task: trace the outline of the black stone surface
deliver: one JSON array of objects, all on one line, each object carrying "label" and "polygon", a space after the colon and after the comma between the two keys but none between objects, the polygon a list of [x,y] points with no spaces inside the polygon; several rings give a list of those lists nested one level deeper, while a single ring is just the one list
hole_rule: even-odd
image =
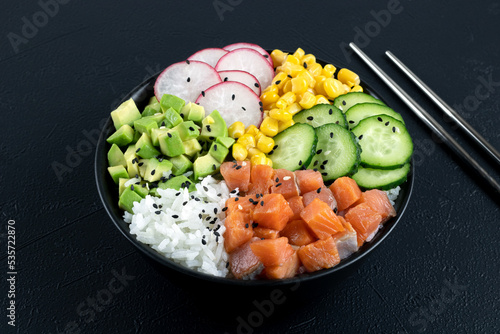
[{"label": "black stone surface", "polygon": [[[498,41],[500,5],[497,1],[409,1],[306,2],[225,0],[215,1],[122,1],[118,2],[54,0],[28,1],[7,0],[1,4],[0,101],[2,124],[0,183],[1,306],[0,333],[319,333],[496,333],[500,331],[499,310],[499,199],[454,154],[437,142],[429,131],[355,55],[347,53],[342,46],[353,40],[456,137],[497,180],[499,167],[466,138],[382,55],[390,49],[496,147],[500,149],[500,47]],[[301,46],[306,52],[354,70],[403,115],[415,144],[415,182],[412,198],[403,219],[389,237],[343,280],[315,289],[304,286],[219,301],[202,292],[189,293],[190,285],[168,280],[158,273],[115,228],[102,206],[96,190],[93,167],[96,140],[101,122],[123,96],[147,77],[205,47],[218,47],[237,42],[253,42],[267,49],[294,49]],[[16,327],[8,326],[7,221],[15,220],[16,254]],[[53,166],[67,166],[59,178]]]}]

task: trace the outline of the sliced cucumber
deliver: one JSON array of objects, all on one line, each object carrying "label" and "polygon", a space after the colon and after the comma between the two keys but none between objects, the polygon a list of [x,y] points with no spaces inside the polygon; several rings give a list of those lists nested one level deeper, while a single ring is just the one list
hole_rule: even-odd
[{"label": "sliced cucumber", "polygon": [[336,124],[325,124],[315,129],[318,140],[316,147],[316,152],[307,168],[310,169],[315,169],[321,172],[324,181],[332,180],[342,176],[351,175],[356,172],[360,161],[360,150],[359,146],[356,142],[354,135],[348,130],[341,126]]},{"label": "sliced cucumber", "polygon": [[362,120],[352,131],[359,141],[362,150],[361,157],[361,164],[366,167],[381,169],[393,169],[402,167],[405,163],[409,161],[413,152],[413,144],[410,136],[406,128],[403,123],[387,115],[375,115]]},{"label": "sliced cucumber", "polygon": [[383,105],[372,103],[361,103],[353,106],[345,113],[349,128],[353,129],[361,120],[371,116],[383,114],[390,116],[404,123],[402,116],[389,107]]},{"label": "sliced cucumber", "polygon": [[406,163],[400,168],[389,170],[375,169],[369,168],[359,167],[357,172],[352,177],[357,183],[361,187],[365,189],[375,189],[388,190],[396,187],[406,181],[408,172],[410,171],[410,163]]},{"label": "sliced cucumber", "polygon": [[339,96],[334,100],[333,105],[345,113],[346,111],[354,105],[361,103],[375,103],[383,105],[386,104],[370,95],[360,92],[352,92]]},{"label": "sliced cucumber", "polygon": [[310,124],[297,123],[277,135],[273,138],[275,143],[274,149],[267,155],[273,160],[273,168],[278,169],[286,169],[290,171],[296,170],[308,165],[315,151],[317,137],[314,129]]},{"label": "sliced cucumber", "polygon": [[315,127],[315,128],[325,124],[332,123],[338,124],[344,127],[347,127],[346,119],[344,115],[341,110],[334,106],[327,104],[318,104],[309,109],[305,109],[294,115],[293,119],[295,123],[305,123]]}]

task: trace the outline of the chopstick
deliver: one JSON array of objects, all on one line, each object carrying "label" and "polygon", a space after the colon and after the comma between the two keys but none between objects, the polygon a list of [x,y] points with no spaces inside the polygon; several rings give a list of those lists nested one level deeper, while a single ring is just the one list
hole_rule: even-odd
[{"label": "chopstick", "polygon": [[439,106],[441,110],[447,114],[452,119],[474,140],[493,158],[500,164],[500,153],[489,143],[467,122],[451,107],[434,92],[406,66],[392,53],[390,51],[386,51],[386,55],[428,96],[431,100]]},{"label": "chopstick", "polygon": [[493,177],[489,175],[487,171],[472,157],[468,153],[443,127],[414,100],[398,85],[379,67],[358,47],[352,42],[349,45],[353,50],[375,73],[426,125],[448,146],[457,154],[463,158],[467,162],[498,192],[500,192],[500,185]]}]

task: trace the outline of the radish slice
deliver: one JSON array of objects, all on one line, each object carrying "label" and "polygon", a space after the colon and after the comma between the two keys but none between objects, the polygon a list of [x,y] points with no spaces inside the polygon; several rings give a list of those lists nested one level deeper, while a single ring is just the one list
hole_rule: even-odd
[{"label": "radish slice", "polygon": [[260,53],[252,49],[242,48],[229,52],[220,59],[215,68],[217,71],[234,70],[238,70],[245,71],[255,76],[263,89],[264,89],[270,85],[274,76],[274,70],[272,66]]},{"label": "radish slice", "polygon": [[255,44],[247,43],[234,43],[236,44],[231,44],[224,47],[223,48],[224,50],[231,51],[242,48],[247,48],[255,50],[261,54],[263,56],[270,62],[271,66],[273,66],[273,62],[268,52],[261,47]]},{"label": "radish slice", "polygon": [[157,98],[159,102],[164,94],[171,94],[181,98],[187,102],[191,102],[195,101],[202,91],[222,81],[221,80],[219,74],[209,65],[203,62],[186,60],[186,61],[173,64],[165,69],[158,77],[155,83],[154,89],[156,98]]},{"label": "radish slice", "polygon": [[228,51],[218,48],[206,48],[195,53],[186,59],[190,60],[201,61],[206,63],[213,67],[215,67],[219,59],[223,56],[228,53]]},{"label": "radish slice", "polygon": [[244,84],[237,82],[226,81],[215,85],[209,88],[200,95],[196,101],[196,103],[204,107],[207,113],[216,110],[218,111],[225,121],[228,127],[236,121],[241,121],[246,127],[252,124],[258,127],[262,121],[263,113],[259,96]]},{"label": "radish slice", "polygon": [[261,90],[259,81],[253,75],[249,73],[244,71],[234,70],[229,70],[227,71],[220,71],[219,74],[223,82],[228,81],[232,81],[239,82],[245,85],[254,91],[258,95],[260,96]]}]

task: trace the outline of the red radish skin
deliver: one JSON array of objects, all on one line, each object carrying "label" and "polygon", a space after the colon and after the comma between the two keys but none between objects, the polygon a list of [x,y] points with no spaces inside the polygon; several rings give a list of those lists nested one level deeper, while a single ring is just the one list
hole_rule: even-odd
[{"label": "red radish skin", "polygon": [[231,51],[242,48],[247,48],[255,50],[258,52],[265,58],[270,62],[271,66],[273,66],[273,64],[272,59],[267,51],[258,45],[250,43],[234,43],[223,47],[224,50]]},{"label": "red radish skin", "polygon": [[259,97],[261,93],[261,89],[259,81],[253,75],[249,73],[244,71],[234,70],[229,70],[227,71],[220,71],[219,74],[223,82],[228,81],[232,81],[239,82],[245,85],[254,91]]},{"label": "red radish skin", "polygon": [[188,102],[195,102],[201,92],[214,85],[221,82],[220,76],[214,68],[203,62],[186,60],[186,61],[175,63],[166,68],[158,77],[155,83],[154,89],[157,100],[160,101],[164,94],[171,94],[181,98]]},{"label": "red radish skin", "polygon": [[229,52],[225,50],[218,48],[208,48],[198,51],[186,59],[191,60],[204,62],[211,66],[215,68],[216,65],[219,59],[223,56]]}]

